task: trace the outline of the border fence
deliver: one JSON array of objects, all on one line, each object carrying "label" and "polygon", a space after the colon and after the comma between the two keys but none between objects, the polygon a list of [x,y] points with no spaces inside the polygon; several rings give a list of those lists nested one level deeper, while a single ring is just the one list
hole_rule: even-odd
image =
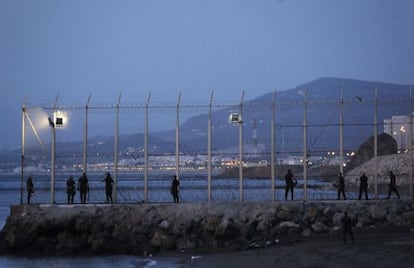
[{"label": "border fence", "polygon": [[[175,102],[160,104],[151,99],[150,93],[145,100],[137,104],[120,96],[111,104],[94,104],[92,95],[81,105],[61,105],[58,95],[52,105],[34,105],[24,104],[22,108],[22,143],[20,191],[22,204],[25,196],[25,179],[29,174],[35,178],[35,186],[42,195],[37,201],[43,203],[66,203],[66,179],[72,174],[76,179],[84,172],[89,175],[91,188],[89,202],[104,202],[104,172],[111,172],[114,179],[114,202],[170,202],[169,190],[172,174],[180,179],[180,195],[183,202],[248,201],[271,201],[286,200],[283,174],[289,166],[296,167],[295,178],[299,181],[295,191],[295,200],[336,199],[337,190],[332,186],[337,177],[320,172],[315,175],[314,170],[330,168],[356,178],[346,182],[350,198],[357,198],[359,174],[353,174],[347,167],[353,160],[362,144],[372,138],[372,155],[374,172],[368,173],[371,199],[383,198],[387,191],[388,176],[380,172],[379,161],[378,136],[385,131],[394,138],[397,154],[403,155],[406,160],[404,169],[394,171],[398,178],[406,178],[400,183],[402,197],[413,198],[412,153],[413,129],[412,92],[411,87],[401,87],[393,90],[369,89],[335,89],[322,95],[317,89],[305,89],[290,93],[283,91],[270,93],[253,100],[245,101],[243,91],[240,99],[230,103],[214,99],[214,91],[205,102],[198,103],[182,101],[180,92]],[[258,170],[255,176],[246,177],[247,170]]]}]

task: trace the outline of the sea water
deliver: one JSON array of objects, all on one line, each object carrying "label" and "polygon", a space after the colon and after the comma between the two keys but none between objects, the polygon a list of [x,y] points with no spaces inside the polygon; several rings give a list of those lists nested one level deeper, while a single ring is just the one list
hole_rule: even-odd
[{"label": "sea water", "polygon": [[[141,256],[132,256],[118,255],[114,256],[64,257],[32,257],[0,256],[0,267],[29,267],[33,268],[56,267],[80,268],[87,267],[130,267],[134,268],[143,267],[200,267],[202,260],[202,256],[192,256],[184,253],[179,255],[145,257]],[[20,176],[11,174],[7,175],[0,175],[0,228],[3,228],[10,211],[10,205],[26,203],[26,193],[20,191]],[[181,202],[207,202],[207,179],[203,177],[182,176],[180,183],[180,194]],[[143,202],[143,178],[136,178],[132,175],[126,175],[118,183],[118,201],[126,203]],[[239,178],[215,178],[212,182],[212,200],[220,202],[239,200]],[[243,182],[243,196],[245,201],[271,201],[271,179],[252,179],[246,178]],[[172,201],[169,191],[170,178],[161,174],[150,179],[148,196],[149,202],[159,203]],[[333,189],[325,188],[326,182],[318,180],[308,180],[309,185],[308,194],[310,199],[336,199],[336,193]],[[32,199],[32,203],[50,203],[50,179],[46,177],[34,177],[35,193]],[[91,193],[88,198],[88,203],[101,203],[106,201],[104,184],[99,176],[92,175],[90,179]],[[55,199],[57,203],[66,203],[65,183],[66,179],[63,176],[56,181]],[[283,180],[276,180],[277,185],[275,200],[284,200]],[[303,189],[295,188],[295,199],[303,199]],[[298,184],[304,184],[300,179]]]}]

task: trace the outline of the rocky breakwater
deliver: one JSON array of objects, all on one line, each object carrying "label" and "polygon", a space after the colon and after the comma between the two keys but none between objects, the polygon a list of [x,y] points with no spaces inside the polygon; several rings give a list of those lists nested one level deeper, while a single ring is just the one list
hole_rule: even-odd
[{"label": "rocky breakwater", "polygon": [[47,255],[101,254],[135,254],[139,255],[160,250],[169,250],[228,249],[245,249],[251,247],[268,246],[288,238],[315,236],[321,234],[339,234],[341,230],[341,219],[345,210],[354,220],[355,228],[360,230],[387,227],[400,227],[408,232],[413,231],[414,221],[414,202],[410,200],[389,200],[385,201],[306,203],[299,202],[267,203],[218,203],[146,204],[51,206],[18,206],[11,210],[21,209],[10,215],[0,235],[0,254]]}]

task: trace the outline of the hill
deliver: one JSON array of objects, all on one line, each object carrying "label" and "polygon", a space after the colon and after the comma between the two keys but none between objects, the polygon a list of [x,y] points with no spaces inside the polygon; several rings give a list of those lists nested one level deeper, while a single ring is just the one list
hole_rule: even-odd
[{"label": "hill", "polygon": [[[337,78],[322,78],[291,89],[277,92],[275,102],[276,146],[280,151],[283,146],[287,152],[301,152],[303,145],[304,91],[308,91],[307,121],[308,125],[308,148],[311,152],[339,149],[339,108],[340,88],[343,88],[343,109],[344,141],[346,150],[356,150],[365,140],[373,135],[373,126],[375,110],[375,89],[378,88],[378,120],[379,126],[378,133],[383,132],[382,123],[385,119],[390,118],[394,115],[405,115],[409,113],[408,102],[402,102],[409,99],[409,87],[404,85]],[[270,124],[272,116],[272,105],[273,93],[269,93],[244,103],[243,116],[244,145],[253,144],[252,135],[256,124],[257,144],[264,144],[263,151],[270,152],[271,136]],[[228,121],[229,114],[233,111],[238,111],[239,107],[237,105],[233,107],[212,112],[213,132],[213,149],[238,148],[238,128],[231,125]],[[185,141],[183,151],[196,152],[207,152],[207,130],[208,114],[203,114],[185,121],[181,127],[181,139]],[[174,142],[175,136],[174,130],[155,134],[166,141]],[[281,135],[285,137],[281,141]]]},{"label": "hill", "polygon": [[[377,113],[379,126],[378,131],[379,135],[383,130],[382,121],[394,115],[404,115],[409,114],[409,87],[403,85],[338,78],[321,78],[291,89],[268,93],[243,103],[243,137],[244,153],[248,155],[261,154],[258,158],[270,158],[272,107],[275,96],[275,120],[276,128],[275,133],[276,151],[279,156],[283,155],[302,154],[303,142],[304,102],[307,91],[307,101],[306,105],[308,155],[320,155],[328,151],[339,151],[339,115],[342,108],[344,131],[344,147],[345,151],[357,150],[364,141],[373,135],[373,125],[375,110],[375,88],[378,88],[378,100]],[[239,140],[239,128],[228,121],[230,113],[240,111],[240,104],[222,107],[215,107],[211,115],[213,136],[212,141],[213,155],[226,155],[238,153]],[[183,122],[180,128],[180,151],[185,154],[207,154],[207,135],[209,115],[205,113],[193,117]],[[175,154],[175,129],[159,132],[149,132],[149,154]],[[89,154],[96,155],[105,152],[108,156],[108,161],[112,161],[113,155],[113,136],[89,137],[90,148]],[[142,148],[134,153],[133,157],[142,156],[142,150],[144,142],[144,134],[121,134],[119,148],[121,154],[127,154],[129,148]],[[0,155],[3,164],[0,169],[6,169],[20,162],[20,150],[3,150]],[[81,157],[82,151],[82,141],[74,141],[58,145],[59,150],[67,150],[59,153],[76,157]],[[340,87],[343,91],[343,100],[340,104]]]}]

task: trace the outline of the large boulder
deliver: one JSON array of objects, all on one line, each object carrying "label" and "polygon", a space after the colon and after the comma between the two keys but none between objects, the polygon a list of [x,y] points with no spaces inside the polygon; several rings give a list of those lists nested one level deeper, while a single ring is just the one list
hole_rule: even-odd
[{"label": "large boulder", "polygon": [[[374,137],[372,136],[363,143],[358,150],[355,155],[347,165],[346,171],[354,168],[369,160],[374,157]],[[395,154],[397,153],[397,144],[394,138],[386,133],[383,133],[377,136],[377,148],[378,156],[382,155]]]}]

